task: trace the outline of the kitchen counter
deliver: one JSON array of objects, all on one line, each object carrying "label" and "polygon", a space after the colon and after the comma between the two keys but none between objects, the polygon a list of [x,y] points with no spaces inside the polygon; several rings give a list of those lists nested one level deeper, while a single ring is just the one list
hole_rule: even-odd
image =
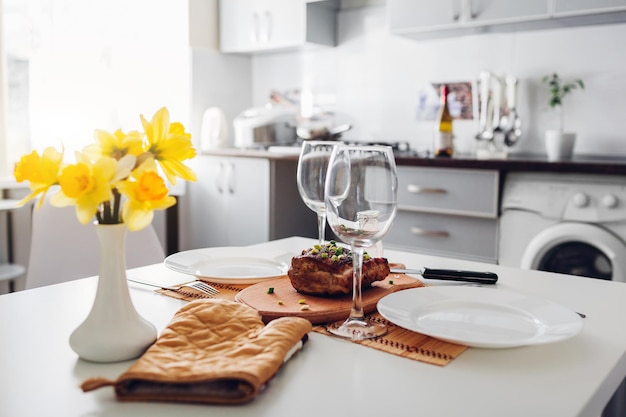
[{"label": "kitchen counter", "polygon": [[[548,161],[546,155],[536,154],[512,154],[506,159],[478,159],[472,154],[461,154],[453,158],[436,158],[420,157],[409,152],[396,154],[396,163],[400,166],[413,166],[447,168],[476,169],[497,170],[504,174],[515,171],[538,172],[575,173],[583,174],[626,175],[626,158],[594,155],[575,155],[572,160],[553,162]],[[205,152],[205,154],[219,156],[230,156],[292,160],[298,160],[298,148],[294,146],[292,151],[287,147],[280,147],[276,151],[236,149],[222,149]]]},{"label": "kitchen counter", "polygon": [[591,174],[618,175],[626,175],[626,158],[615,158],[607,156],[575,155],[572,160],[554,162],[548,161],[545,155],[535,155],[529,154],[511,155],[506,159],[478,159],[471,155],[467,154],[448,159],[444,158],[420,158],[396,156],[397,165],[420,166],[426,166],[444,168],[484,169],[497,170],[502,173],[518,171],[549,172]]}]

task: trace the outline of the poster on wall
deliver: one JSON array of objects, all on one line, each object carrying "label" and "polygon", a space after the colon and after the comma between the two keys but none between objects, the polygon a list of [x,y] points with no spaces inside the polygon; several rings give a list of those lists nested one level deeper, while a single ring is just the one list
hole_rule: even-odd
[{"label": "poster on wall", "polygon": [[445,84],[449,87],[448,104],[450,113],[454,119],[467,120],[471,120],[474,118],[472,93],[472,81],[463,81],[461,82],[443,82],[424,84],[418,88],[418,103],[416,113],[416,120],[423,121],[435,120],[437,116],[440,106],[440,95],[439,93],[441,85]]}]

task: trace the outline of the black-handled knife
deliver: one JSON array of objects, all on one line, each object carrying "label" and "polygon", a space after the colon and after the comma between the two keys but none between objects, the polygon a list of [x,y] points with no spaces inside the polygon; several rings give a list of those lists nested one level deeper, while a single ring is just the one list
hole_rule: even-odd
[{"label": "black-handled knife", "polygon": [[417,274],[426,279],[451,280],[456,281],[470,282],[486,284],[494,284],[497,282],[498,278],[497,274],[490,272],[483,272],[459,270],[422,268],[420,269],[411,269],[391,268],[391,273],[404,274]]}]

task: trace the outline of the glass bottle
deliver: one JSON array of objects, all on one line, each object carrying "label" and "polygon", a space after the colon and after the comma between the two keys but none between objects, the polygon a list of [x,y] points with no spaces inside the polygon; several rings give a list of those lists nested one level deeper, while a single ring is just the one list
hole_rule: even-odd
[{"label": "glass bottle", "polygon": [[441,105],[439,111],[436,121],[436,127],[434,149],[434,153],[435,157],[450,157],[454,154],[453,143],[453,129],[452,122],[453,120],[448,108],[448,97],[449,89],[447,85],[443,84],[440,88]]}]

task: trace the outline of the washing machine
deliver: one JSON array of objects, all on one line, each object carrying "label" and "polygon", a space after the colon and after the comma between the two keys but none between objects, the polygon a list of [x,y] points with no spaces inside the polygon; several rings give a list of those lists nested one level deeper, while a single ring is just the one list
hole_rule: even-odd
[{"label": "washing machine", "polygon": [[616,176],[543,173],[511,173],[506,177],[501,204],[499,247],[499,263],[503,265],[617,281],[626,282],[626,178]]}]

